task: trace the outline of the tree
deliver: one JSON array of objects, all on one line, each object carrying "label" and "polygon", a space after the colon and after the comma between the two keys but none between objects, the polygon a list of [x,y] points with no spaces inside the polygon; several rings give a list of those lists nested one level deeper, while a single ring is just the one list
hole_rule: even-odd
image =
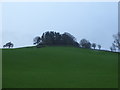
[{"label": "tree", "polygon": [[65,32],[65,33],[61,35],[62,40],[62,44],[65,45],[74,45],[74,44],[76,41],[75,37],[69,33]]},{"label": "tree", "polygon": [[3,44],[4,49],[6,47],[11,48],[15,45],[13,43],[9,42],[4,45]]},{"label": "tree", "polygon": [[119,32],[115,35],[113,35],[114,40],[114,44],[113,42],[114,46],[118,49],[119,52],[120,50],[120,32]]},{"label": "tree", "polygon": [[38,36],[33,39],[33,44],[34,44],[38,45],[41,41],[41,38]]},{"label": "tree", "polygon": [[111,45],[110,50],[115,52],[116,51],[116,47],[113,43],[112,46]]},{"label": "tree", "polygon": [[89,48],[90,49],[91,48],[91,44],[88,40],[84,39],[83,38],[80,42],[80,46],[83,48]]},{"label": "tree", "polygon": [[92,46],[95,50],[96,44],[96,43],[92,43]]},{"label": "tree", "polygon": [[101,49],[101,45],[98,45],[99,51]]}]

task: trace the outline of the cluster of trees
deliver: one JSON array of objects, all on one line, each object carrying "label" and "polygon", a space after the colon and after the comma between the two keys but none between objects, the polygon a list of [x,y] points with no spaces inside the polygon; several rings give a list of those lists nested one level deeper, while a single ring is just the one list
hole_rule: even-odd
[{"label": "cluster of trees", "polygon": [[[37,46],[38,47],[42,47],[46,45],[50,46],[52,45],[56,45],[71,46],[84,48],[93,49],[91,48],[96,49],[94,48],[98,47],[100,51],[101,47],[101,45],[97,45],[96,43],[90,43],[88,40],[84,39],[80,40],[79,44],[78,42],[77,42],[75,37],[69,33],[65,32],[66,33],[61,34],[58,32],[50,31],[46,31],[48,32],[43,33],[41,37],[39,36],[35,37],[33,40],[33,44]],[[120,32],[116,33],[118,34],[113,35],[114,40],[111,47],[110,48],[111,51],[116,51],[117,49],[120,53]],[[11,48],[15,45],[13,43],[9,42],[7,43],[4,45],[3,44],[3,48],[8,47],[6,48]]]},{"label": "cluster of trees", "polygon": [[38,36],[34,38],[33,42],[35,43],[32,43],[38,46],[43,45],[50,45],[48,46],[55,45],[66,45],[79,47],[79,45],[76,40],[74,36],[69,33],[66,32],[63,34],[58,33],[60,32],[48,31],[44,33],[43,33],[41,37]]},{"label": "cluster of trees", "polygon": [[80,44],[80,47],[85,48],[93,49],[91,48],[95,49],[96,47],[97,45],[99,49],[100,50],[101,49],[101,45],[98,45],[95,43],[91,43],[87,40],[86,39],[82,39],[79,44]]},{"label": "cluster of trees", "polygon": [[[48,32],[43,33],[41,37],[39,36],[35,37],[33,40],[33,44],[34,44],[38,47],[40,47],[46,45],[50,45],[48,46],[53,45],[62,45],[67,46],[65,45],[70,46],[72,46],[84,48],[88,48],[91,49],[93,47],[95,49],[97,45],[96,44],[96,43],[91,44],[88,40],[84,39],[81,40],[80,43],[77,42],[75,37],[69,33],[65,32],[66,33],[61,34],[58,32],[50,31],[46,31]],[[101,49],[101,45],[98,45],[98,48]]]}]

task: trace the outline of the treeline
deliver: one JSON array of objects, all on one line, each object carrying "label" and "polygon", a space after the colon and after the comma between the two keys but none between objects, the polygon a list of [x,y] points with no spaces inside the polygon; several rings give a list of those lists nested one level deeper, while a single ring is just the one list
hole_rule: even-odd
[{"label": "treeline", "polygon": [[[84,48],[88,48],[91,49],[93,47],[95,49],[97,45],[95,44],[97,43],[90,43],[88,40],[84,39],[80,40],[79,44],[78,42],[77,42],[75,37],[69,33],[67,32],[66,32],[62,34],[61,34],[58,32],[50,31],[46,31],[48,32],[43,33],[41,37],[39,36],[35,37],[33,41],[36,46],[38,47],[42,47],[46,45],[51,46],[56,45],[71,46]],[[101,45],[98,45],[99,50],[101,47]]]},{"label": "treeline", "polygon": [[[100,51],[101,48],[101,45],[97,45],[96,43],[92,43],[88,40],[84,39],[81,39],[79,43],[77,42],[75,37],[69,33],[67,32],[66,32],[62,34],[60,34],[59,32],[49,31],[48,31],[44,33],[43,32],[42,36],[38,36],[33,39],[33,44],[37,46],[37,47],[52,46],[58,45],[62,46],[60,45],[65,46],[71,46],[83,48],[94,49],[97,47],[98,47]],[[116,33],[118,34],[113,35],[114,40],[111,47],[110,48],[110,49],[112,52],[116,52],[117,49],[119,53],[120,51],[120,32]],[[6,47],[11,48],[15,45],[13,43],[10,42],[6,43],[4,46],[3,44],[3,48],[8,48]]]}]

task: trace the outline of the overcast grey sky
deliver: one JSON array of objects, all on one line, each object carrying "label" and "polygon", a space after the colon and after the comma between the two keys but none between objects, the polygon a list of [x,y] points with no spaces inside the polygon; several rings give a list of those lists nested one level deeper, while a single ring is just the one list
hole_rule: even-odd
[{"label": "overcast grey sky", "polygon": [[74,37],[75,36],[78,42],[82,39],[84,38],[88,40],[92,43],[96,43],[101,45],[103,49],[109,49],[113,41],[113,39],[112,35],[117,33],[118,31],[118,3],[116,2],[34,2],[36,3],[30,2],[25,2],[23,3],[2,3],[2,35],[3,39],[2,40],[3,44],[4,44],[10,41],[14,43],[15,47],[18,47],[29,46],[33,45],[33,38],[36,36],[41,36],[43,32],[50,31],[54,31],[62,33],[67,32],[71,33]]}]

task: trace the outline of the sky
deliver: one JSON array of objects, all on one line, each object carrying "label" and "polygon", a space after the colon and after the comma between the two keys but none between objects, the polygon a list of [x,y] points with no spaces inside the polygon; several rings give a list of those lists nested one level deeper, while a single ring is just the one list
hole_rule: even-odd
[{"label": "sky", "polygon": [[100,44],[103,50],[104,49],[109,50],[110,46],[111,46],[114,39],[113,38],[113,34],[116,34],[118,31],[118,3],[116,2],[8,2],[0,4],[0,11],[2,19],[1,25],[2,29],[0,31],[2,34],[2,43],[0,47],[6,43],[10,41],[13,43],[15,48],[27,46],[32,46],[33,44],[33,38],[37,36],[41,36],[43,32],[50,31],[54,31],[62,33],[67,32],[71,34],[75,37],[76,37],[77,41],[80,42],[80,40],[84,38],[88,40],[92,43]]}]

